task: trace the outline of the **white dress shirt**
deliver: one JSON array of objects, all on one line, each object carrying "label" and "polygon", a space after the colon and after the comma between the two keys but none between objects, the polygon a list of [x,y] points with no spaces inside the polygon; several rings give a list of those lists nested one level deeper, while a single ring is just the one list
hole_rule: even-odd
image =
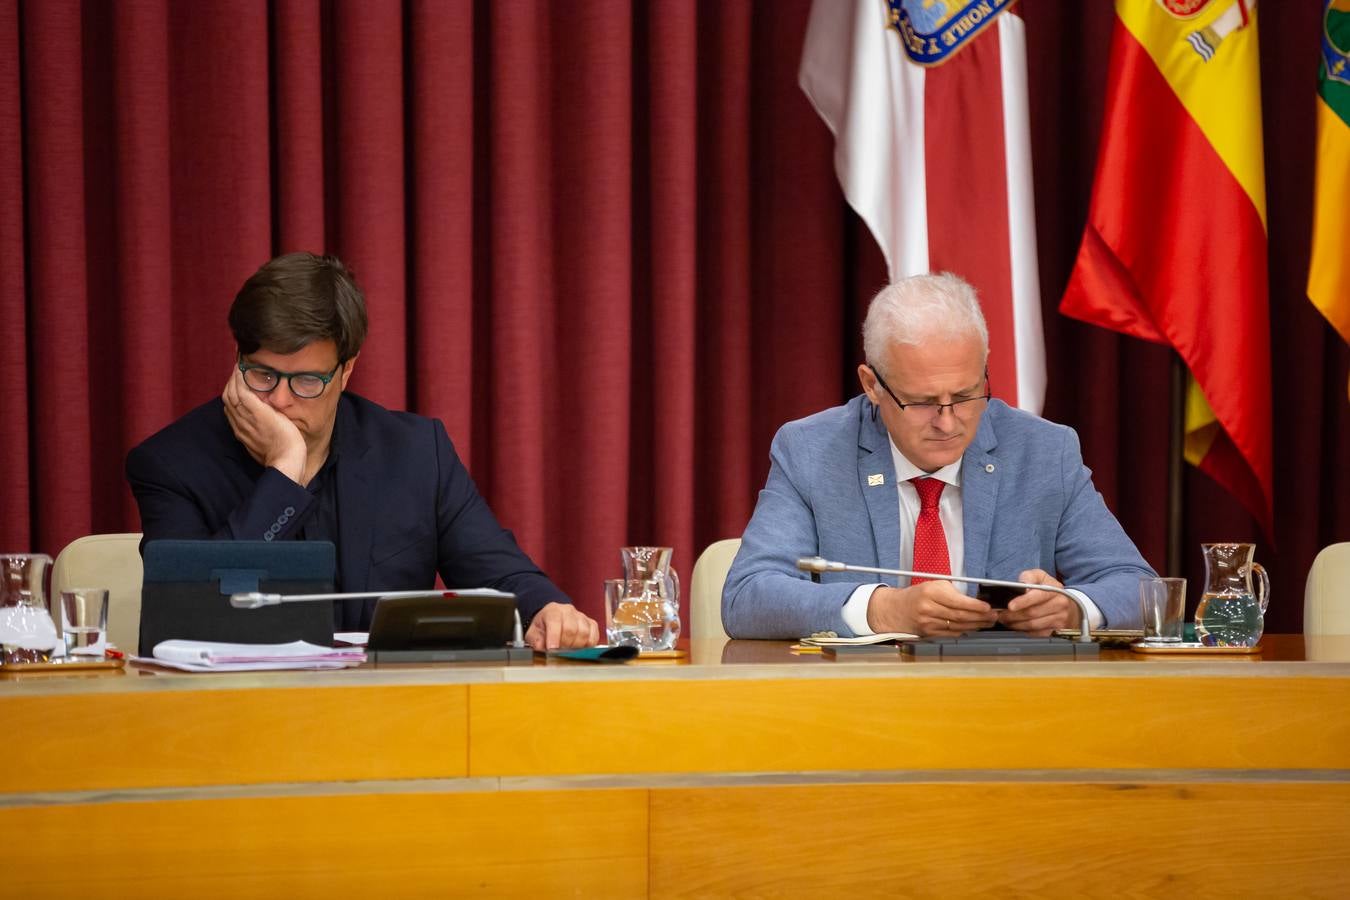
[{"label": "white dress shirt", "polygon": [[[939,499],[939,516],[947,542],[951,574],[963,574],[964,549],[961,487],[961,459],[932,473],[924,472],[905,457],[892,440],[890,446],[896,475],[900,526],[899,569],[913,569],[914,532],[921,505],[916,488],[910,479],[921,477],[934,477],[946,485]],[[872,593],[884,584],[864,584],[855,589],[842,609],[843,620],[856,635],[869,635],[875,633],[868,624],[867,615]],[[1104,620],[1101,613],[1082,591],[1070,591],[1086,602],[1090,628],[1099,628]],[[899,587],[909,587],[909,579],[901,577]],[[975,588],[957,583],[956,587],[962,591]]]}]

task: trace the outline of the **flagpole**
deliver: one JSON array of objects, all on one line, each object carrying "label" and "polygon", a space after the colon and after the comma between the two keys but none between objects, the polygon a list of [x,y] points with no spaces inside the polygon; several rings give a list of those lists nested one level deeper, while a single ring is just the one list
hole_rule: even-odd
[{"label": "flagpole", "polygon": [[1174,349],[1171,353],[1170,404],[1167,516],[1166,574],[1177,577],[1183,576],[1182,548],[1184,517],[1183,490],[1186,392],[1188,370],[1179,354]]}]

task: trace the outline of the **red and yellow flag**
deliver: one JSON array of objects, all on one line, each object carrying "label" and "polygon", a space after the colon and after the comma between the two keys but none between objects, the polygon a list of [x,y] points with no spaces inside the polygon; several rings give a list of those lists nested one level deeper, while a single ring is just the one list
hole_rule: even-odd
[{"label": "red and yellow flag", "polygon": [[1107,102],[1090,213],[1074,271],[1059,309],[1066,315],[1175,348],[1192,375],[1186,408],[1186,457],[1237,497],[1270,535],[1273,475],[1266,222],[1255,0],[1117,0],[1109,69]]},{"label": "red and yellow flag", "polygon": [[1350,0],[1325,0],[1317,109],[1318,142],[1312,250],[1307,292],[1310,299],[1346,341],[1350,341],[1350,172]]}]

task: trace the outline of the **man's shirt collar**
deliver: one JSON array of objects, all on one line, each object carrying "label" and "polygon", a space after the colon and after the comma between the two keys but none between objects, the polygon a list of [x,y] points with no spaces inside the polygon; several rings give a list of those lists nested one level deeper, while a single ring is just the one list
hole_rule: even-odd
[{"label": "man's shirt collar", "polygon": [[959,488],[961,481],[961,465],[964,455],[953,463],[943,467],[932,473],[927,473],[907,459],[891,439],[889,442],[896,474],[897,484],[921,477],[930,477],[935,478],[951,486]]}]

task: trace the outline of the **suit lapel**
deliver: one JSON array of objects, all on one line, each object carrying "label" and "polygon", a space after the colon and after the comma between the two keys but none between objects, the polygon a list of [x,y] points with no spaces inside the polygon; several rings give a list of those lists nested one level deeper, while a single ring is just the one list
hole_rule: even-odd
[{"label": "suit lapel", "polygon": [[257,481],[264,469],[261,463],[255,460],[234,434],[225,414],[222,401],[218,400],[220,415],[216,424],[218,437],[222,454],[235,466],[242,477],[247,479],[248,490]]},{"label": "suit lapel", "polygon": [[334,445],[338,448],[337,477],[340,546],[339,563],[343,592],[358,592],[369,590],[369,573],[374,524],[372,487],[367,478],[364,459],[369,447],[359,429],[351,404],[344,395],[339,404]]},{"label": "suit lapel", "polygon": [[[857,476],[871,523],[875,554],[875,566],[882,568],[899,568],[899,511],[896,478],[889,436],[881,422],[871,417],[872,405],[864,399],[860,408],[858,464]],[[895,576],[883,576],[880,580],[893,584],[898,583]],[[862,560],[841,560],[862,565]]]},{"label": "suit lapel", "polygon": [[992,528],[1000,478],[1003,474],[993,453],[997,445],[994,423],[997,416],[995,408],[992,404],[982,418],[977,434],[963,457],[961,469],[961,493],[962,501],[964,574],[973,577],[985,577],[989,553]]}]

